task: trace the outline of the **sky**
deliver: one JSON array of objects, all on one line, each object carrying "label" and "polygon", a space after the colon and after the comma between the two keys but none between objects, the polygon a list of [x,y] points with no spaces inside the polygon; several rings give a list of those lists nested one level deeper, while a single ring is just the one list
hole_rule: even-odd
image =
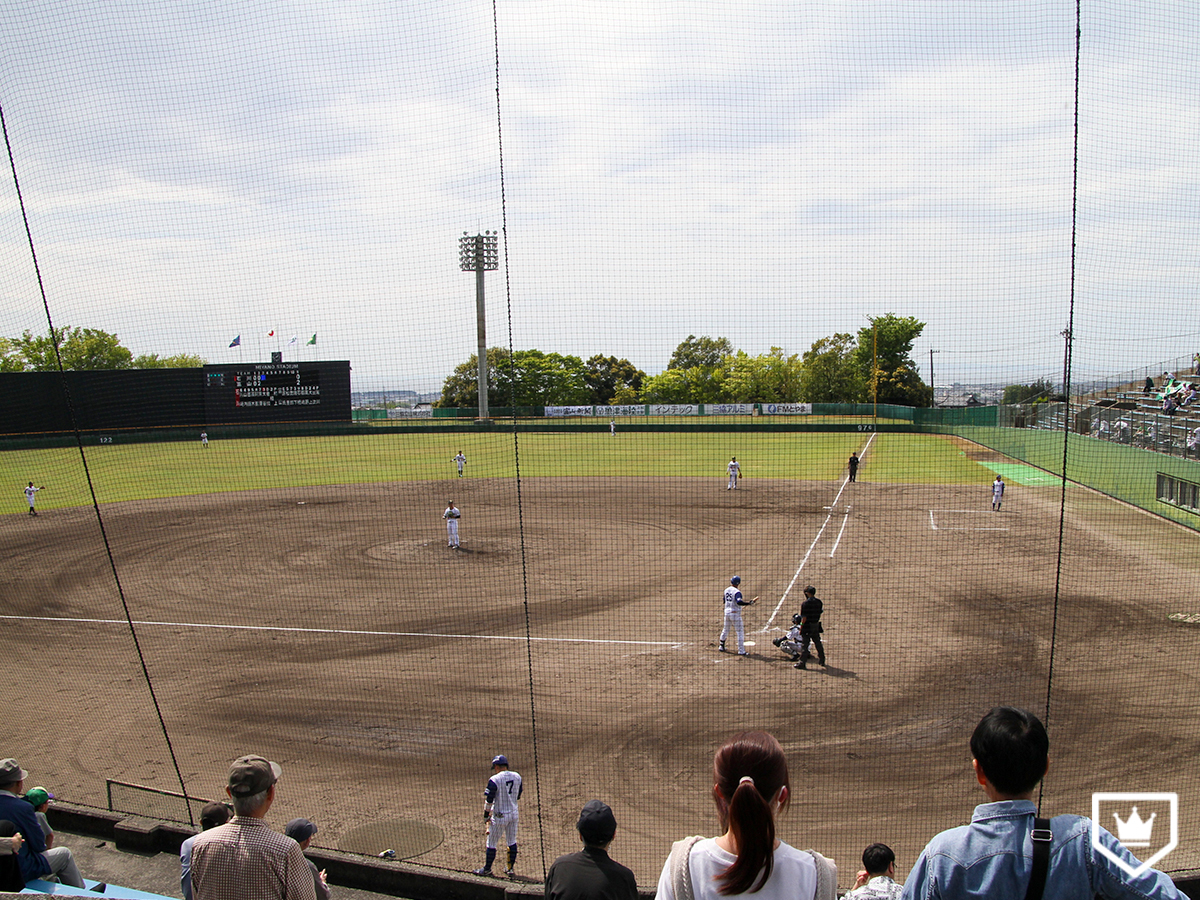
[{"label": "sky", "polygon": [[823,336],[861,330],[875,314],[913,315],[927,324],[912,353],[926,381],[933,358],[936,384],[1062,380],[1066,328],[1073,325],[1073,382],[1139,372],[1200,350],[1197,253],[1200,6],[1189,0],[1082,2],[1077,84],[1075,0],[813,0],[801,3],[512,0],[343,0],[332,2],[11,0],[0,8],[0,99],[12,161],[0,173],[0,336],[66,324],[113,331],[135,353],[195,353],[212,363],[318,358],[351,360],[354,388],[433,390],[477,349],[475,274],[459,271],[458,238],[492,229],[501,235],[500,270],[485,275],[487,345],[622,358],[655,375],[689,334],[725,337],[746,353],[802,353]]}]

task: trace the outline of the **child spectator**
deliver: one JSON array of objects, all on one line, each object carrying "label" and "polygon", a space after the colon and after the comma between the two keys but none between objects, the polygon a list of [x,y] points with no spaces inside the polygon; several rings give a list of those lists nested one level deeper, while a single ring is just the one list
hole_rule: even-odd
[{"label": "child spectator", "polygon": [[[303,850],[307,850],[311,842],[313,836],[317,831],[317,826],[309,820],[304,818],[297,818],[289,821],[285,827],[284,834],[297,842]],[[330,891],[326,881],[327,876],[325,870],[318,870],[315,864],[306,857],[306,861],[311,872],[318,900],[330,900]]]},{"label": "child spectator", "polygon": [[[232,810],[226,803],[218,802],[210,802],[203,807],[200,818],[202,832],[226,824],[232,816]],[[196,838],[194,834],[183,842],[180,849],[181,871],[181,891],[185,900],[193,900],[193,896],[191,880],[191,861],[192,847]]]},{"label": "child spectator", "polygon": [[895,869],[895,854],[886,844],[874,843],[863,850],[862,859],[864,869],[858,873],[853,889],[844,895],[843,900],[897,900],[901,897],[902,887],[894,881]]},{"label": "child spectator", "polygon": [[54,799],[54,795],[49,793],[45,788],[39,786],[33,788],[25,793],[23,798],[34,807],[35,816],[43,832],[46,849],[52,849],[54,842],[55,834],[48,821],[47,812],[50,800]]}]

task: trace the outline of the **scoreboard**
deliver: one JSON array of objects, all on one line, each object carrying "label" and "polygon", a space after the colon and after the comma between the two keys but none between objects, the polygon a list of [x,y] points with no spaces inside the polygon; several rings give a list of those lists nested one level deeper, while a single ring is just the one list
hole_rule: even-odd
[{"label": "scoreboard", "polygon": [[208,365],[204,367],[204,392],[206,419],[209,423],[324,421],[351,421],[350,384],[350,367],[348,361],[313,361]]}]

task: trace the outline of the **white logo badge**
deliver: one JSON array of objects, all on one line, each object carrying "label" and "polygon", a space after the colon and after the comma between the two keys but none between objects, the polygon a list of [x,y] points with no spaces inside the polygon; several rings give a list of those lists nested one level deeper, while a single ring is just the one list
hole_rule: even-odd
[{"label": "white logo badge", "polygon": [[[1092,846],[1100,854],[1119,866],[1131,876],[1136,877],[1173,850],[1178,845],[1178,796],[1174,793],[1102,793],[1092,793],[1092,819],[1095,824],[1108,827],[1126,848],[1143,850],[1158,845],[1158,849],[1136,867],[1132,867],[1099,841],[1099,828],[1092,828]],[[1160,812],[1168,813],[1169,822],[1169,837],[1164,840],[1163,833],[1168,830],[1165,823],[1158,817]],[[1102,810],[1112,821],[1102,818]]]}]

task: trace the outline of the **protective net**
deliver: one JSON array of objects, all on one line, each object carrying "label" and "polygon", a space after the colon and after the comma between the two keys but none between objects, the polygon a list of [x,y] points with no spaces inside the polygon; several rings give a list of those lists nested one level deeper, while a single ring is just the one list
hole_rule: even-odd
[{"label": "protective net", "polygon": [[[1004,703],[1034,710],[1050,728],[1052,768],[1038,799],[1044,814],[1092,813],[1093,793],[1177,794],[1177,847],[1156,865],[1173,873],[1200,867],[1193,671],[1200,469],[1188,449],[1200,423],[1183,387],[1193,370],[1198,8],[1189,2],[665,3],[465,2],[58,2],[0,8],[0,91],[9,171],[0,182],[0,466],[8,492],[1,620],[11,692],[3,747],[63,800],[126,811],[194,819],[197,799],[222,796],[229,760],[257,752],[284,766],[271,824],[308,816],[323,847],[390,821],[427,836],[417,861],[462,872],[484,862],[483,791],[498,753],[523,775],[517,875],[539,880],[553,857],[578,848],[575,816],[594,796],[611,804],[620,827],[611,853],[651,886],[676,838],[717,831],[710,762],[718,745],[744,728],[772,732],[788,753],[794,797],[780,836],[838,859],[845,890],[867,843],[889,843],[902,876],[934,833],[967,820],[979,801],[967,740],[984,711]],[[811,584],[824,602],[824,666],[777,649]],[[724,591],[735,574],[750,605],[720,653]],[[1160,846],[1172,809],[1144,798]],[[482,346],[490,366],[484,416],[475,366]]]}]

